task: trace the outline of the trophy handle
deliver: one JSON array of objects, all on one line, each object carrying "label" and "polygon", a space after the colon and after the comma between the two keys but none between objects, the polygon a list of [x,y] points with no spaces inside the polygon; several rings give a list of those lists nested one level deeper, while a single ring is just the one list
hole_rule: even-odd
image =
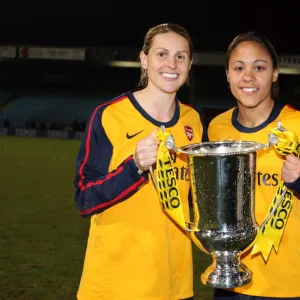
[{"label": "trophy handle", "polygon": [[[257,227],[260,229],[262,229],[267,223],[274,214],[278,208],[281,204],[287,191],[287,187],[285,185],[280,198],[280,199],[273,209],[271,211],[265,220],[262,224]],[[269,142],[266,146],[267,148],[271,146],[273,146],[277,144],[279,140],[277,136],[274,133],[270,132],[268,139]],[[281,122],[278,122],[278,124],[276,128],[274,129],[283,132],[284,132],[288,131],[283,127],[281,126]]]},{"label": "trophy handle", "polygon": [[[174,222],[188,232],[200,231],[197,229],[197,225],[194,218],[193,222],[185,220],[184,216],[183,209],[180,203],[181,203],[179,190],[176,182],[176,178],[173,177],[172,181],[177,187],[177,193],[178,199],[176,195],[171,199],[171,202],[164,201],[164,195],[169,194],[161,191],[167,187],[163,181],[159,181],[165,176],[159,177],[156,180],[154,173],[153,166],[149,166],[149,171],[152,178],[153,183],[156,189],[159,193],[162,208]],[[162,143],[160,147],[163,147],[163,156],[158,155],[158,159],[164,159],[170,155],[170,150],[172,150],[176,153],[185,153],[182,149],[176,147],[173,136],[165,131],[165,127],[161,125],[161,131],[157,134],[161,134],[159,139],[160,139]],[[162,174],[162,170],[158,167],[159,174]],[[173,196],[175,188],[171,186],[170,190],[173,190]],[[195,209],[194,208],[194,217],[198,217],[195,213]],[[174,206],[172,203],[172,200],[176,201]],[[161,164],[158,165],[161,166]]]},{"label": "trophy handle", "polygon": [[284,199],[284,197],[287,191],[287,187],[284,187],[282,194],[279,201],[278,202],[275,206],[271,211],[265,220],[262,224],[257,227],[260,229],[262,229],[267,223],[274,214],[278,208],[281,204]]},{"label": "trophy handle", "polygon": [[[196,209],[194,202],[193,203],[193,213],[194,215],[193,222],[190,221],[186,222],[186,230],[191,233],[198,232],[199,230],[197,227],[197,221],[195,221],[199,219],[199,216],[197,216],[195,211]],[[159,190],[158,187],[158,185],[154,175],[153,167],[151,166],[150,165],[149,170],[150,174],[154,185],[157,191]],[[192,237],[192,238],[195,242],[196,245],[205,252],[207,252],[203,247],[202,245],[198,246],[199,241],[193,236]]]},{"label": "trophy handle", "polygon": [[[165,143],[166,148],[169,150],[173,150],[177,153],[178,152],[180,152],[180,148],[179,150],[175,145],[174,139],[172,135],[169,135],[166,140]],[[151,166],[150,165],[149,169],[151,177],[156,189],[158,190],[158,185],[154,175],[153,167]],[[161,129],[163,132],[165,129],[165,128],[162,124]]]},{"label": "trophy handle", "polygon": [[158,189],[158,185],[155,178],[153,168],[154,167],[150,166],[149,169],[150,174],[153,182],[156,189],[157,191]]}]

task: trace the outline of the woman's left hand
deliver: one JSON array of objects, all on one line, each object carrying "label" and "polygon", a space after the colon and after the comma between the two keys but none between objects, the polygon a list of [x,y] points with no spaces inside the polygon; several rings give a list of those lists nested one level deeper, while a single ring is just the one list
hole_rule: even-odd
[{"label": "woman's left hand", "polygon": [[288,155],[287,155],[285,160],[283,164],[282,171],[282,178],[284,182],[289,182],[287,183],[293,182],[299,178],[300,176],[300,158],[294,156],[290,154]]}]

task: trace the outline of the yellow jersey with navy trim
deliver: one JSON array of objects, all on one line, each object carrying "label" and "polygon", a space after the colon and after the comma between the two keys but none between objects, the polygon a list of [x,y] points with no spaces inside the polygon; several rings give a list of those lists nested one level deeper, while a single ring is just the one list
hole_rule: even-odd
[{"label": "yellow jersey with navy trim", "polygon": [[[277,254],[273,248],[266,264],[260,252],[253,256],[250,255],[252,249],[243,255],[242,261],[253,273],[253,279],[251,283],[242,287],[231,289],[235,292],[248,295],[270,297],[300,297],[300,237],[299,233],[300,223],[300,206],[298,198],[293,196],[293,205]],[[233,108],[215,117],[210,123],[208,129],[208,136],[210,141],[223,140],[244,140],[257,142],[267,144],[269,131],[277,127],[278,122],[289,131],[295,133],[298,139],[300,139],[300,112],[287,105],[277,103],[274,106],[269,118],[262,124],[254,128],[243,127],[237,120],[238,108]],[[268,214],[271,204],[281,180],[281,170],[284,160],[275,150],[271,149],[258,151],[257,155],[256,178],[255,205],[255,216],[258,224],[262,224]]]},{"label": "yellow jersey with navy trim", "polygon": [[[164,125],[172,134],[178,147],[201,141],[206,132],[197,111],[176,99],[176,107],[174,117],[168,122],[162,123],[155,120],[143,110],[134,97],[132,92],[128,92],[96,108],[88,123],[76,162],[75,193],[75,205],[82,217],[91,216],[90,229],[83,270],[77,296],[79,300],[177,300],[193,296],[193,288],[192,253],[190,236],[178,228],[161,209],[157,190],[147,172],[139,174],[132,158],[137,141],[151,134],[155,128]],[[187,156],[180,154],[171,153],[186,219],[189,219],[188,195],[190,186]]]}]

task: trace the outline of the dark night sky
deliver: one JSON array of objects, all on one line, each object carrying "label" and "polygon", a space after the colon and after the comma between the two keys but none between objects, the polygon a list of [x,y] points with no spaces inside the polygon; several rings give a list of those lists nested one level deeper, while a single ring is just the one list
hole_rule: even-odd
[{"label": "dark night sky", "polygon": [[61,0],[60,2],[52,1],[10,1],[5,4],[0,13],[0,44],[32,44],[78,46],[100,46],[141,47],[143,37],[148,28],[159,23],[173,22],[183,25],[192,35],[196,51],[224,51],[231,40],[239,33],[253,29],[258,30],[267,35],[274,45],[279,54],[300,54],[300,4],[287,1],[281,1],[277,4],[273,1],[262,0],[258,1],[182,1],[176,2],[164,1],[92,1],[70,2]]},{"label": "dark night sky", "polygon": [[[237,34],[250,30],[257,30],[265,34],[272,42],[279,55],[300,55],[300,1],[281,1],[277,4],[272,0],[235,1],[231,0],[171,1],[135,1],[125,0],[121,1],[101,0],[91,2],[85,1],[78,2],[65,0],[39,1],[10,0],[4,3],[0,12],[0,45],[11,44],[19,45],[85,47],[125,47],[141,49],[143,42],[143,38],[147,30],[154,25],[168,22],[177,23],[185,27],[191,34],[194,44],[195,52],[225,51],[228,45]],[[102,67],[93,61],[88,63],[42,60],[38,61],[18,60],[1,63],[0,74],[0,85],[21,89],[20,85],[26,89],[50,89],[54,91],[67,90],[77,88],[81,91],[113,91],[114,95],[134,87],[139,77],[139,69],[133,68],[108,68]],[[194,69],[194,82],[202,83],[194,85],[195,98],[203,99],[231,97],[225,78],[223,67],[202,66]],[[295,103],[300,103],[299,76],[281,74],[280,79],[280,87],[282,98]],[[184,97],[189,100],[189,95]]]}]

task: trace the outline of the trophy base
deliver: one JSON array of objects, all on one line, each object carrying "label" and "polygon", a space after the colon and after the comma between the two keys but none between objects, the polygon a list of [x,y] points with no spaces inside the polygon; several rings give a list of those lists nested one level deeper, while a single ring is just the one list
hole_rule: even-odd
[{"label": "trophy base", "polygon": [[215,257],[213,264],[207,268],[201,276],[201,282],[206,285],[211,287],[218,288],[222,288],[226,289],[229,288],[233,288],[243,286],[251,282],[252,278],[252,272],[243,264],[242,264],[236,256],[232,256],[232,260],[220,261]]}]

